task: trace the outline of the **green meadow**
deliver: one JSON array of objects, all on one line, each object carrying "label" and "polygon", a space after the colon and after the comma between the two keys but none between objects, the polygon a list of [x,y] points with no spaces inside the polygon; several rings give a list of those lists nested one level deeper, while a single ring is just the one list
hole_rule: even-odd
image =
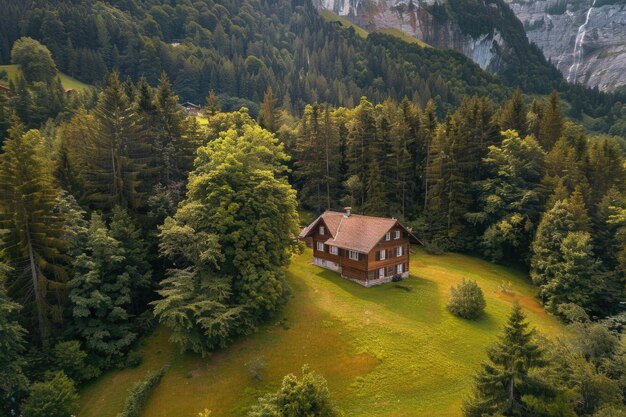
[{"label": "green meadow", "polygon": [[[533,325],[548,337],[558,335],[562,329],[555,319],[547,314],[535,299],[527,276],[520,272],[460,254],[434,256],[414,248],[411,258],[411,277],[401,283],[365,288],[311,264],[311,252],[308,248],[303,254],[294,256],[287,273],[292,295],[281,315],[254,334],[209,357],[181,353],[169,343],[166,329],[161,328],[142,339],[140,349],[145,359],[138,368],[110,372],[81,391],[81,417],[114,417],[122,409],[128,389],[133,383],[142,379],[149,370],[171,363],[171,367],[143,410],[143,417],[194,417],[204,408],[212,410],[211,417],[241,417],[258,397],[277,388],[283,376],[289,372],[299,373],[304,363],[327,379],[333,398],[346,416],[408,417],[459,416],[462,398],[468,393],[474,372],[486,356],[485,348],[496,339],[515,299],[519,300]],[[476,280],[483,290],[487,301],[486,316],[475,322],[458,319],[446,310],[450,287],[457,284],[464,277]],[[259,357],[267,364],[262,382],[253,381],[244,364]]]}]

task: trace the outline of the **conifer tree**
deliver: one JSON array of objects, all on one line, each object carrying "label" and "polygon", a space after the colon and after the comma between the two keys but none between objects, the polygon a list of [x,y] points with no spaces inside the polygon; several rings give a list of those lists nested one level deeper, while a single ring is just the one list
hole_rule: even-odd
[{"label": "conifer tree", "polygon": [[[70,288],[71,311],[74,331],[80,339],[85,341],[85,347],[102,369],[115,363],[126,351],[137,336],[132,329],[128,310],[131,303],[132,279],[137,277],[136,266],[129,263],[132,260],[126,257],[127,252],[119,240],[115,239],[100,216],[94,212],[91,218],[85,252],[76,258],[74,265],[74,275],[69,284]],[[119,236],[121,227],[117,226],[117,231]],[[118,211],[117,222],[121,215]]]},{"label": "conifer tree", "polygon": [[206,105],[205,106],[205,111],[207,116],[211,116],[221,111],[221,107],[217,95],[214,90],[210,90],[205,100]]},{"label": "conifer tree", "polygon": [[277,99],[274,94],[272,89],[270,85],[266,91],[263,100],[261,104],[259,116],[259,125],[264,128],[274,133],[278,131],[280,120],[280,115],[278,111],[277,104]]},{"label": "conifer tree", "polygon": [[500,111],[498,120],[501,130],[508,130],[510,129],[516,131],[520,137],[524,137],[526,135],[527,127],[527,112],[521,92],[519,88],[515,90],[513,95],[504,105]]},{"label": "conifer tree", "polygon": [[543,352],[534,340],[534,329],[530,329],[525,316],[519,304],[515,303],[499,340],[487,350],[488,362],[483,363],[474,380],[474,390],[471,396],[464,401],[462,409],[464,417],[505,416],[511,416],[530,417],[535,415],[528,397],[534,397],[543,391],[545,395],[550,393],[549,389],[540,381],[533,377],[530,371],[544,366]]},{"label": "conifer tree", "polygon": [[112,73],[109,77],[105,88],[100,94],[94,113],[96,125],[86,151],[89,156],[86,160],[88,164],[85,171],[87,198],[92,205],[99,208],[110,209],[117,205],[131,209],[138,209],[143,202],[140,173],[144,171],[150,156],[150,147],[146,144],[140,117],[125,93],[117,73]]},{"label": "conifer tree", "polygon": [[[419,135],[425,147],[425,160],[423,166],[424,166],[422,175],[424,184],[424,209],[429,206],[429,181],[432,177],[431,172],[431,167],[433,159],[433,139],[435,135],[437,127],[437,121],[435,105],[433,101],[429,100],[424,111],[420,127]],[[413,158],[417,162],[418,157]]]},{"label": "conifer tree", "polygon": [[561,113],[560,101],[557,91],[553,90],[545,107],[539,128],[539,141],[545,151],[550,151],[561,136],[563,127],[563,117]]},{"label": "conifer tree", "polygon": [[131,302],[133,313],[141,313],[141,305],[144,305],[151,286],[151,277],[152,273],[150,264],[148,261],[148,250],[147,245],[142,236],[143,232],[129,215],[127,211],[120,207],[115,207],[112,212],[112,216],[110,224],[110,237],[116,240],[123,251],[125,262],[125,271],[128,275]]},{"label": "conifer tree", "polygon": [[191,142],[186,139],[186,117],[183,110],[179,104],[179,99],[173,91],[167,76],[164,72],[159,80],[159,84],[155,92],[154,103],[156,111],[156,126],[158,134],[158,143],[156,151],[162,154],[157,163],[161,168],[160,176],[163,183],[168,183],[185,179],[193,164],[195,148]]},{"label": "conifer tree", "polygon": [[[376,123],[374,113],[374,108],[370,102],[364,97],[362,97],[360,103],[354,110],[353,116],[349,126],[346,155],[348,176],[356,176],[361,183],[367,183],[368,179],[367,173],[369,157],[369,146],[376,141]],[[361,193],[357,198],[357,206],[362,206],[366,198],[365,193]]]},{"label": "conifer tree", "polygon": [[50,319],[61,320],[61,309],[58,303],[62,298],[67,277],[66,258],[63,253],[67,244],[62,239],[65,232],[65,223],[55,210],[60,191],[55,182],[52,173],[52,165],[46,153],[43,139],[38,131],[32,130],[25,133],[23,125],[16,118],[3,145],[3,152],[0,156],[0,228],[8,230],[6,242],[6,259],[11,268],[8,274],[7,284],[12,297],[20,302],[25,308],[29,330],[41,340],[47,339],[50,334]]},{"label": "conifer tree", "polygon": [[24,374],[23,369],[25,362],[22,355],[25,349],[25,338],[26,330],[18,323],[18,313],[21,308],[21,306],[10,299],[6,292],[4,275],[7,271],[7,266],[0,262],[0,383],[0,414],[4,413],[11,416],[10,409],[16,408],[12,398],[17,397],[19,392],[27,390],[28,381]]}]

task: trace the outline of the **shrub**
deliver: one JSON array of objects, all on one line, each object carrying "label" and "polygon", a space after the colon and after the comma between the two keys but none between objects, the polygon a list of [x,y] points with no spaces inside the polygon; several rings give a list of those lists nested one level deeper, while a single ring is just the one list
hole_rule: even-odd
[{"label": "shrub", "polygon": [[467,280],[464,278],[460,284],[456,287],[451,287],[451,295],[448,307],[449,311],[455,315],[467,319],[475,319],[479,317],[483,314],[486,304],[482,290],[475,281]]},{"label": "shrub", "polygon": [[142,408],[152,392],[156,387],[162,378],[166,371],[165,366],[159,370],[149,373],[145,379],[135,384],[129,391],[129,395],[126,401],[123,411],[116,416],[118,417],[139,417]]},{"label": "shrub", "polygon": [[125,364],[127,368],[135,368],[139,366],[141,364],[143,360],[142,356],[139,352],[134,350],[134,351],[129,352],[125,360]]},{"label": "shrub", "polygon": [[266,367],[266,362],[262,357],[258,357],[246,363],[245,366],[254,380],[259,382],[263,380],[263,374]]},{"label": "shrub", "polygon": [[38,382],[31,385],[29,396],[24,402],[22,406],[22,415],[25,417],[66,417],[74,413],[77,409],[79,397],[75,389],[74,382],[62,372],[54,372],[49,380],[42,382]]}]

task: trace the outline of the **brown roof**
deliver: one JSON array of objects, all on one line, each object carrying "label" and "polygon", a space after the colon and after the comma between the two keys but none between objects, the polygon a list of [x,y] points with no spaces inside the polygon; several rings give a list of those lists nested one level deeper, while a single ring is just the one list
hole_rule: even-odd
[{"label": "brown roof", "polygon": [[403,226],[395,219],[352,214],[348,216],[343,213],[331,211],[326,211],[300,233],[300,238],[305,237],[315,228],[319,221],[323,221],[332,237],[327,240],[325,244],[363,253],[369,253],[381,240],[390,229],[397,225],[406,230],[412,240],[417,241],[410,231]]}]

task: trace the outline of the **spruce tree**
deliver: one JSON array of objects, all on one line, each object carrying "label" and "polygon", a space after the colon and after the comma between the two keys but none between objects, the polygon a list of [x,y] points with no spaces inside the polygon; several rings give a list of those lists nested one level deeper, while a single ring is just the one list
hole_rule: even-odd
[{"label": "spruce tree", "polygon": [[268,87],[261,104],[259,116],[259,125],[264,128],[274,133],[278,131],[280,119],[280,116],[277,107],[277,99],[275,96],[271,87]]},{"label": "spruce tree", "polygon": [[539,128],[539,141],[545,151],[550,151],[561,136],[563,128],[563,117],[561,113],[560,101],[557,91],[553,90],[549,98],[544,111]]},{"label": "spruce tree", "polygon": [[138,209],[143,203],[144,199],[140,175],[145,169],[150,156],[150,147],[146,144],[140,116],[126,95],[117,73],[112,73],[109,77],[105,88],[100,94],[94,113],[96,126],[90,138],[90,142],[84,151],[90,156],[85,158],[88,164],[85,170],[86,190],[86,198],[95,208],[111,209],[117,205],[131,209]]},{"label": "spruce tree", "polygon": [[527,113],[521,91],[518,87],[515,91],[513,95],[502,107],[498,115],[498,120],[501,130],[513,130],[517,132],[521,138],[526,135],[527,127]]},{"label": "spruce tree", "polygon": [[137,276],[135,265],[130,264],[126,256],[127,252],[119,241],[113,237],[100,216],[94,212],[91,218],[85,252],[77,257],[74,263],[74,275],[69,284],[70,288],[71,311],[74,333],[85,342],[85,347],[92,355],[99,367],[104,368],[115,364],[128,349],[137,336],[132,329],[128,310],[131,303],[131,289],[134,284],[130,281]]},{"label": "spruce tree", "polygon": [[221,111],[221,107],[217,95],[214,90],[210,90],[205,100],[206,105],[205,106],[205,112],[207,116],[211,116]]},{"label": "spruce tree", "polygon": [[534,340],[534,329],[530,329],[525,316],[519,304],[515,303],[499,340],[487,350],[488,362],[483,363],[474,380],[474,389],[472,395],[464,401],[462,408],[464,417],[505,416],[511,416],[530,417],[535,415],[528,401],[528,396],[533,396],[547,388],[539,381],[532,376],[531,371],[544,366],[543,357],[543,352]]},{"label": "spruce tree", "polygon": [[61,216],[55,211],[60,191],[53,178],[52,167],[45,148],[43,139],[38,131],[32,130],[25,133],[23,125],[15,118],[0,155],[0,228],[8,230],[5,253],[10,269],[7,281],[10,294],[25,307],[27,327],[33,335],[41,340],[47,339],[51,332],[50,319],[61,320],[59,301],[63,299],[63,295],[67,278],[67,260],[64,252],[67,243],[63,241],[65,225]]},{"label": "spruce tree", "polygon": [[15,408],[14,399],[19,397],[19,393],[25,391],[28,385],[28,381],[24,374],[23,369],[25,362],[23,355],[25,348],[25,338],[26,330],[18,323],[18,316],[21,306],[10,299],[6,292],[4,275],[7,271],[7,266],[0,262],[0,384],[0,415],[4,415],[3,412],[8,413],[5,415],[11,415],[10,410]]}]

